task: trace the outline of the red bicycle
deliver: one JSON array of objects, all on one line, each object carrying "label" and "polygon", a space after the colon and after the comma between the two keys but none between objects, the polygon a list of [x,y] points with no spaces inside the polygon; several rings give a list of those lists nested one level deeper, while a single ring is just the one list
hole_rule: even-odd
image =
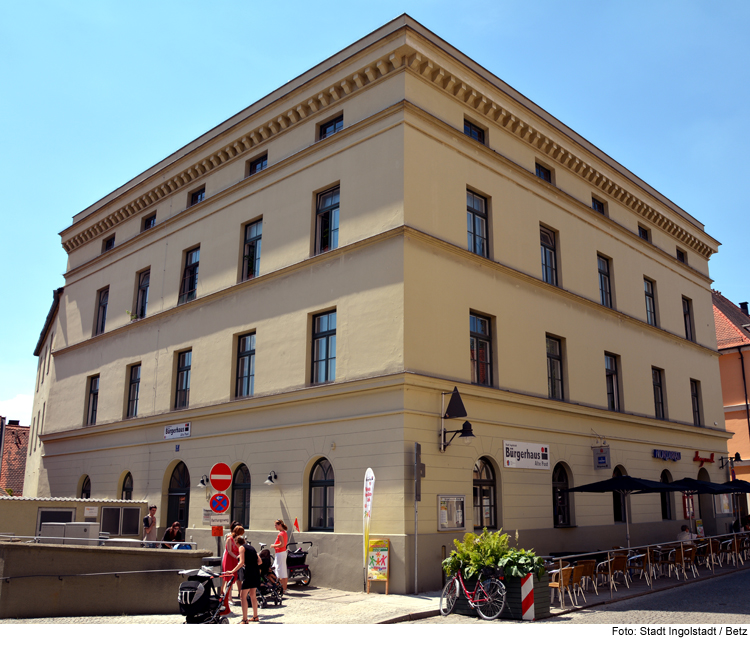
[{"label": "red bicycle", "polygon": [[439,608],[441,615],[448,616],[454,609],[462,590],[471,608],[475,609],[482,619],[493,620],[499,617],[505,606],[506,598],[506,590],[504,585],[491,569],[487,569],[478,576],[474,591],[469,591],[460,570],[448,580],[442,591]]}]

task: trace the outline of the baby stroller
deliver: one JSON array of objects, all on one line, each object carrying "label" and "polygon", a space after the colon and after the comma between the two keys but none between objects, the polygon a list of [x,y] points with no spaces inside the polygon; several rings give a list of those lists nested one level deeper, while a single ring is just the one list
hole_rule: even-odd
[{"label": "baby stroller", "polygon": [[294,546],[298,544],[289,544],[287,547],[287,568],[289,581],[293,581],[304,586],[309,586],[311,579],[311,572],[306,562],[306,558],[313,544],[312,542],[302,542],[301,545],[308,545],[307,551],[298,546],[295,550],[290,549],[290,546]]},{"label": "baby stroller", "polygon": [[221,615],[224,605],[225,596],[231,591],[234,581],[233,575],[227,576],[228,580],[223,593],[218,590],[214,583],[214,578],[220,578],[220,574],[214,572],[204,565],[200,570],[188,570],[180,572],[187,579],[179,585],[178,600],[180,612],[185,617],[187,624],[229,624],[228,618]]},{"label": "baby stroller", "polygon": [[270,551],[266,548],[262,548],[259,554],[261,561],[260,569],[261,581],[257,594],[259,606],[263,608],[267,607],[271,601],[277,606],[281,605],[283,589],[279,580],[272,568],[272,559]]}]

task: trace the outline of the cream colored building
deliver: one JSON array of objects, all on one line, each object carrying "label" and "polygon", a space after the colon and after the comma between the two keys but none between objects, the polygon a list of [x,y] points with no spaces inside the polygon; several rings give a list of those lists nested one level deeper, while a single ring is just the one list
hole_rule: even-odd
[{"label": "cream colored building", "polygon": [[[563,495],[552,490],[602,480],[617,472],[655,480],[699,475],[694,457],[727,454],[708,266],[719,245],[702,224],[545,111],[406,15],[401,16],[270,94],[78,214],[60,236],[68,257],[65,286],[39,344],[40,372],[24,494],[41,495],[122,498],[124,480],[132,478],[132,498],[156,502],[162,528],[179,517],[195,540],[212,547],[199,480],[216,462],[227,462],[243,483],[232,501],[257,542],[270,540],[274,519],[298,520],[302,539],[316,543],[309,561],[318,585],[362,587],[362,487],[367,467],[376,474],[371,532],[391,543],[391,591],[414,589],[414,443],[420,443],[426,468],[418,517],[419,589],[437,588],[441,582],[440,559],[454,538],[485,524],[519,534],[520,544],[544,553],[623,545],[626,516],[634,543],[675,539],[683,512],[677,500],[635,496],[625,512],[607,495]],[[476,438],[438,450],[442,395],[457,386]],[[504,454],[507,441],[548,456],[538,468],[519,468]],[[595,468],[594,447],[609,446],[609,468]],[[709,504],[703,515],[708,530],[725,527]],[[700,413],[694,413],[690,386],[698,386]],[[723,480],[716,465],[706,464],[710,480]],[[444,424],[450,431],[461,429],[461,418]]]}]

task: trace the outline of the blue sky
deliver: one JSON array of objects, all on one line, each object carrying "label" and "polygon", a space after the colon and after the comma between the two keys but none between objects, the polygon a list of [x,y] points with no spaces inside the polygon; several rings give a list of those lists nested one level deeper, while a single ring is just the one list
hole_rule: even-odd
[{"label": "blue sky", "polygon": [[57,234],[71,223],[72,216],[188,142],[322,60],[404,12],[481,64],[599,147],[706,225],[707,232],[724,244],[709,263],[715,288],[736,303],[750,299],[742,261],[746,255],[744,175],[738,172],[750,144],[747,131],[750,81],[750,3],[738,0],[719,3],[630,0],[626,3],[581,0],[516,2],[384,1],[332,7],[316,3],[200,2],[190,1],[130,2],[37,0],[29,3],[5,3],[0,10],[0,63],[3,83],[0,92],[0,172],[6,196],[0,211],[2,241],[0,306],[0,415],[29,424],[37,360],[32,353],[67,262]]}]

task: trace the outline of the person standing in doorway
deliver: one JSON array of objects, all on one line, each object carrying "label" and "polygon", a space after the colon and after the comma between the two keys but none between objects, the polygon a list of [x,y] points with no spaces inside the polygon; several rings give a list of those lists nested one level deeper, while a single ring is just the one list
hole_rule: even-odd
[{"label": "person standing in doorway", "polygon": [[275,527],[278,532],[277,538],[272,547],[276,553],[274,567],[277,575],[281,583],[284,593],[286,593],[288,580],[287,561],[287,544],[288,542],[287,527],[283,520],[279,519],[275,523]]},{"label": "person standing in doorway", "polygon": [[157,534],[157,524],[156,517],[157,505],[149,505],[149,514],[143,518],[143,527],[145,547],[152,548],[156,548]]}]

